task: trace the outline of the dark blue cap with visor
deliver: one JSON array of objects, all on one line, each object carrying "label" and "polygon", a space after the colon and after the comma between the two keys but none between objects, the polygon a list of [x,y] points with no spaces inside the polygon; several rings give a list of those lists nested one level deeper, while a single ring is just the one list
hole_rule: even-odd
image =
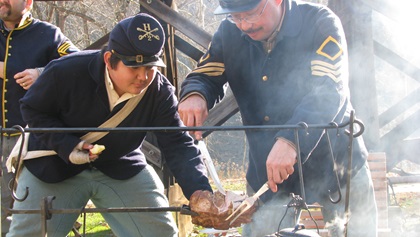
[{"label": "dark blue cap with visor", "polygon": [[219,0],[219,5],[214,12],[215,15],[226,14],[240,12],[244,12],[249,11],[255,8],[261,1],[262,0]]},{"label": "dark blue cap with visor", "polygon": [[149,15],[144,13],[140,13],[132,17],[126,18],[118,23],[111,32],[108,42],[108,50],[112,52],[116,56],[128,67],[153,66],[165,67],[166,66],[162,60],[161,57],[165,40],[165,37],[163,29],[161,25],[156,19]]}]

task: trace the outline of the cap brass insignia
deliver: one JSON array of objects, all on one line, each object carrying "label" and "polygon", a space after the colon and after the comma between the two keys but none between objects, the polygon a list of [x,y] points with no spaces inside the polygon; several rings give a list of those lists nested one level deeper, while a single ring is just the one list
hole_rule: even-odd
[{"label": "cap brass insignia", "polygon": [[157,40],[161,40],[160,39],[159,35],[157,35],[151,34],[154,32],[159,30],[159,28],[157,26],[155,29],[151,30],[150,28],[150,24],[143,24],[143,29],[139,27],[137,27],[137,29],[140,33],[141,32],[145,34],[139,35],[139,40],[144,40],[142,39],[147,38],[149,42],[150,41],[153,39],[153,38]]}]

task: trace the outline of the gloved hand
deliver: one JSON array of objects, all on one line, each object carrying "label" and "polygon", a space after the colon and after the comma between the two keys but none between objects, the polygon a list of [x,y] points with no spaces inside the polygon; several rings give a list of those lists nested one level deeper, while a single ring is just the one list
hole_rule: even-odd
[{"label": "gloved hand", "polygon": [[94,146],[91,144],[81,141],[73,150],[70,154],[69,157],[70,162],[74,164],[84,164],[92,162],[96,159],[98,158],[98,154],[94,154],[90,153],[90,148],[91,150]]}]

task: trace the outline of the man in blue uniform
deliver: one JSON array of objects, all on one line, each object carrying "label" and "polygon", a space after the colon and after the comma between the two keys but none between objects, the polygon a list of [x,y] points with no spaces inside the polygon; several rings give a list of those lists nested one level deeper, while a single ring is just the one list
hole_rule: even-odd
[{"label": "man in blue uniform", "polygon": [[[219,5],[214,14],[227,14],[213,37],[211,44],[197,66],[187,77],[181,86],[179,111],[181,118],[186,126],[202,126],[210,109],[225,96],[225,84],[228,83],[238,103],[244,125],[296,125],[300,122],[311,124],[328,124],[333,121],[338,124],[348,121],[351,110],[348,83],[348,63],[345,37],[341,23],[336,15],[324,6],[289,0],[219,0]],[[293,130],[247,130],[246,134],[249,144],[249,165],[246,176],[250,195],[267,181],[271,190],[261,197],[264,204],[253,216],[253,222],[244,227],[244,236],[262,236],[275,233],[286,210],[284,206],[290,201],[289,193],[301,194],[296,163],[297,152]],[[317,202],[323,206],[324,219],[328,222],[341,219],[329,226],[333,236],[343,236],[345,200],[344,196],[337,205],[329,201],[329,191],[337,193],[338,188],[326,134],[320,129],[309,130],[309,136],[302,129],[299,134],[301,156],[304,162],[303,171],[307,204]],[[368,153],[361,137],[354,139],[350,201],[350,221],[348,225],[348,236],[376,236],[376,207],[372,183],[366,161]],[[337,137],[337,131],[330,131],[331,142],[337,165],[343,195],[345,195],[349,137],[344,133],[344,129],[339,129]],[[294,226],[293,211],[289,211],[289,215],[282,223],[281,228]],[[195,135],[199,140],[202,134],[199,130]]]},{"label": "man in blue uniform", "polygon": [[[97,127],[108,121],[117,119],[117,127],[174,127],[183,126],[177,111],[177,101],[174,88],[158,69],[165,66],[160,57],[165,40],[165,36],[162,27],[157,20],[146,14],[139,14],[123,20],[117,24],[111,32],[107,47],[102,50],[78,52],[51,62],[21,100],[21,108],[24,120],[32,128],[64,127],[68,128],[81,127]],[[25,187],[29,187],[29,196],[24,202],[15,202],[14,209],[39,209],[39,201],[42,197],[55,196],[53,203],[54,208],[79,208],[85,206],[90,199],[97,208],[122,207],[168,207],[168,201],[164,192],[164,186],[154,169],[147,163],[146,158],[140,149],[147,132],[112,132],[96,139],[88,138],[92,133],[76,132],[74,133],[32,133],[29,138],[28,151],[45,150],[54,150],[57,154],[26,160],[18,181],[17,196],[22,197],[25,191]],[[155,132],[157,142],[166,160],[167,165],[180,185],[186,198],[198,190],[211,190],[201,156],[190,135],[184,131],[175,132]],[[104,218],[117,236],[132,237],[145,236],[177,236],[177,227],[170,212],[131,212],[129,213],[103,213]],[[41,221],[37,215],[14,214],[9,236],[39,236],[41,232]],[[48,236],[66,236],[79,214],[55,214],[48,222]],[[93,143],[105,146],[105,150],[99,155],[90,153]],[[128,114],[120,115],[130,104],[135,105]]]},{"label": "man in blue uniform", "polygon": [[[63,35],[60,29],[48,23],[33,18],[30,12],[33,5],[33,0],[1,0],[0,5],[0,74],[2,86],[0,119],[2,128],[9,128],[15,125],[26,126],[20,111],[19,100],[25,94],[29,87],[33,84],[45,65],[52,60],[76,51],[78,50],[67,37]],[[8,184],[11,179],[11,174],[6,171],[4,164],[4,158],[7,158],[11,149],[17,141],[18,134],[2,134],[3,137],[1,145],[3,149],[1,196],[1,206],[9,208],[12,201]],[[10,220],[6,219],[7,215],[2,209],[1,213],[2,227],[2,233],[6,233],[10,224]]]}]

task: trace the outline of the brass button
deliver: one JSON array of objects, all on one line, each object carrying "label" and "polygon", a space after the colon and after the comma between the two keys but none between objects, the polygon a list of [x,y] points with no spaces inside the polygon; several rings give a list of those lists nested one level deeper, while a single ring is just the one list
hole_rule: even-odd
[{"label": "brass button", "polygon": [[264,116],[264,120],[267,121],[271,120],[270,119],[270,117],[268,116]]},{"label": "brass button", "polygon": [[8,119],[5,119],[6,124],[8,121]]},{"label": "brass button", "polygon": [[263,76],[262,79],[263,81],[267,81],[268,79],[268,77],[267,76]]},{"label": "brass button", "polygon": [[3,111],[6,113],[9,111],[6,109]]}]

